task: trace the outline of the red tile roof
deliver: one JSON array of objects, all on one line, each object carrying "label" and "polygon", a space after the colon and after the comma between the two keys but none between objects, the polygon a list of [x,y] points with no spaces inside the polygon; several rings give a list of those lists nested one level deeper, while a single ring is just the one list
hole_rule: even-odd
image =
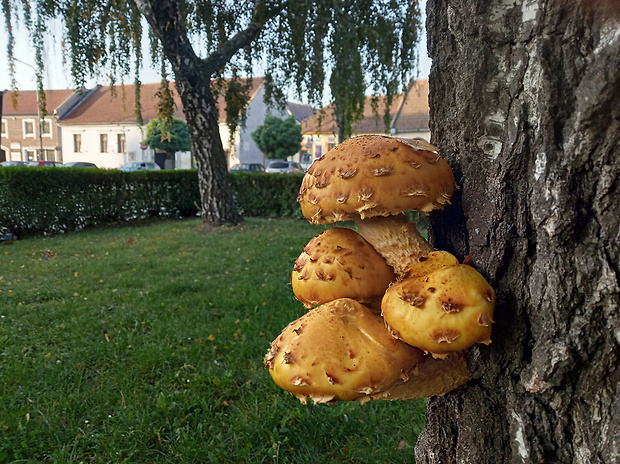
[{"label": "red tile roof", "polygon": [[395,117],[393,126],[397,132],[416,130],[427,130],[429,121],[429,107],[428,100],[429,86],[428,79],[415,81],[409,88],[406,93],[406,97],[401,107]]},{"label": "red tile roof", "polygon": [[[428,102],[428,80],[419,80],[411,83],[405,93],[394,96],[390,111],[391,126],[398,132],[414,130],[428,130],[429,109]],[[372,98],[367,96],[362,119],[353,125],[353,132],[358,134],[363,133],[370,133],[385,132],[385,124],[383,118],[386,101],[385,96],[378,96],[376,111],[372,108]],[[323,109],[322,119],[319,126],[320,112],[316,113],[302,122],[302,133],[339,133],[333,114],[333,106],[330,105]]]},{"label": "red tile roof", "polygon": [[[122,86],[115,86],[113,92],[111,86],[100,86],[94,89],[80,105],[79,105],[60,121],[67,124],[99,124],[122,123],[135,123],[135,86],[131,84]],[[147,83],[140,86],[140,96],[142,117],[145,122],[158,117],[158,98],[156,94],[160,87],[160,83]],[[175,85],[172,81],[170,85],[175,104],[174,117],[185,119],[182,108],[182,103]],[[225,122],[225,101],[223,93],[218,98],[219,120]],[[262,84],[262,78],[253,78],[249,97],[253,98]]]},{"label": "red tile roof", "polygon": [[[3,99],[3,116],[34,116],[38,115],[37,91],[31,90],[26,91],[20,90],[16,92],[17,94],[16,108],[12,103],[13,92],[9,91],[4,94]],[[46,90],[45,94],[47,115],[53,114],[53,111],[69,98],[75,92],[72,90]]]}]

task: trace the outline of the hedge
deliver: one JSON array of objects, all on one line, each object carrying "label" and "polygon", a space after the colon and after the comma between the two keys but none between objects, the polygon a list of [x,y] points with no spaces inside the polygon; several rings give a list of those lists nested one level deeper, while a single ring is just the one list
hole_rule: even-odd
[{"label": "hedge", "polygon": [[[114,170],[104,170],[69,168],[39,168],[5,167],[0,169],[0,236],[13,235],[17,236],[61,233],[98,225],[158,217],[185,217],[198,215],[200,200],[196,170],[178,171],[150,171],[126,173]],[[240,211],[245,216],[280,217],[301,217],[300,209],[296,199],[303,175],[291,175],[256,173],[232,173],[230,177],[233,196]]]}]

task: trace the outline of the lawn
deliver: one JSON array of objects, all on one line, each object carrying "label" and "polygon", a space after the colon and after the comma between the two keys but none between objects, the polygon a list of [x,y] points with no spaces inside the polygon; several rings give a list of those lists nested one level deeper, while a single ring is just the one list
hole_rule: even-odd
[{"label": "lawn", "polygon": [[424,422],[424,401],[355,403],[303,406],[293,396],[275,386],[263,365],[263,356],[281,329],[306,311],[294,300],[289,280],[292,265],[306,243],[323,229],[303,221],[248,219],[239,227],[204,230],[197,220],[159,222],[143,226],[91,230],[50,238],[39,237],[0,245],[0,462],[117,463],[268,463],[414,462],[413,446]]}]

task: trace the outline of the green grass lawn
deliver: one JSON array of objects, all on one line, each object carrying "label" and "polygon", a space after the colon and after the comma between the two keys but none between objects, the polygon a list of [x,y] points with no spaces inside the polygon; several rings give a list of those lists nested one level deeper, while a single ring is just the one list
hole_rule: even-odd
[{"label": "green grass lawn", "polygon": [[306,311],[294,298],[290,285],[291,267],[305,244],[324,229],[304,221],[248,219],[242,226],[205,231],[197,220],[160,222],[144,226],[92,230],[51,238],[36,238],[0,245],[0,462],[117,463],[243,463],[414,462],[413,446],[424,422],[424,401],[355,403],[306,406],[274,384],[263,366],[263,356],[281,329]]}]

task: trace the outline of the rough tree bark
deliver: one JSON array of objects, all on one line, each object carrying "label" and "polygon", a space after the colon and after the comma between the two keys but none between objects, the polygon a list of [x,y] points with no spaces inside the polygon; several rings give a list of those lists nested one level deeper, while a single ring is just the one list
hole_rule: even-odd
[{"label": "rough tree bark", "polygon": [[434,245],[460,256],[472,255],[476,266],[497,290],[498,297],[492,345],[471,348],[469,362],[473,380],[453,393],[428,401],[426,426],[416,446],[416,463],[620,463],[620,250],[620,9],[617,1],[573,0],[429,0],[427,26],[430,56],[434,59],[430,77],[431,128],[434,142],[453,167],[461,189],[450,207],[432,220]]}]

